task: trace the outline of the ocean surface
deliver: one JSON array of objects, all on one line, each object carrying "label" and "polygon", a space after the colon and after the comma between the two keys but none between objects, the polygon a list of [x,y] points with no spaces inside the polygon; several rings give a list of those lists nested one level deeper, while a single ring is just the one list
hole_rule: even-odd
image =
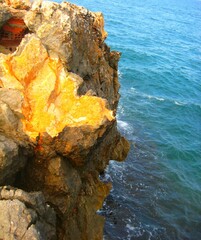
[{"label": "ocean surface", "polygon": [[105,18],[105,28],[109,35],[106,41],[112,50],[123,52],[119,65],[119,78],[121,85],[121,98],[118,111],[118,125],[120,132],[128,138],[131,144],[131,150],[126,161],[122,163],[112,161],[105,174],[105,178],[113,182],[113,188],[100,213],[106,217],[104,236],[105,240],[189,240],[201,240],[201,234],[201,0],[114,0],[72,0],[71,2],[85,7],[93,11],[102,11]]}]

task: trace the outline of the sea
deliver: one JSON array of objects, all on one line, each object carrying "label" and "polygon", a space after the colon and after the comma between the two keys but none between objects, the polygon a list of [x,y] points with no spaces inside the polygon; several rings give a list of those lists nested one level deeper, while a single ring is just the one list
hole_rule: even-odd
[{"label": "sea", "polygon": [[121,98],[119,104],[117,118],[119,131],[129,140],[131,148],[126,161],[121,163],[112,160],[103,177],[105,181],[111,181],[114,186],[99,213],[106,217],[104,240],[201,240],[201,234],[201,0],[71,0],[72,3],[85,7],[92,11],[103,12],[105,20],[105,28],[108,33],[107,44],[114,50],[120,51],[122,55],[119,64],[119,79],[121,86],[120,90]]}]

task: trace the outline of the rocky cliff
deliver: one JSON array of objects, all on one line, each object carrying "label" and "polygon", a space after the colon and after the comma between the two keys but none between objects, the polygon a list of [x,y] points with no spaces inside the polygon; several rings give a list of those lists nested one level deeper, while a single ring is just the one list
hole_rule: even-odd
[{"label": "rocky cliff", "polygon": [[90,239],[102,239],[104,221],[103,217],[96,214],[97,210],[100,209],[105,198],[110,193],[111,183],[103,183],[99,178],[111,159],[119,161],[124,160],[129,150],[129,144],[117,131],[115,116],[119,98],[119,86],[117,70],[120,54],[111,50],[104,42],[107,35],[104,29],[104,21],[101,13],[93,13],[84,8],[65,2],[60,4],[51,2],[36,1],[32,3],[27,0],[8,0],[0,2],[0,186],[0,239]]}]

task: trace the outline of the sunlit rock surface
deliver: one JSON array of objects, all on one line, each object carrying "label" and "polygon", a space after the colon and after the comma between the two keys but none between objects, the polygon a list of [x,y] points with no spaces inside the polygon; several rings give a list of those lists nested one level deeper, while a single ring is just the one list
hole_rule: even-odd
[{"label": "sunlit rock surface", "polygon": [[[41,238],[34,233],[37,227],[28,235],[31,239],[102,239],[104,221],[103,217],[96,214],[111,189],[111,184],[101,182],[98,175],[103,172],[111,159],[120,161],[124,160],[129,150],[129,144],[117,131],[115,114],[119,98],[119,87],[117,71],[120,54],[111,50],[104,42],[107,35],[104,29],[103,17],[101,13],[93,13],[81,7],[68,3],[57,3],[36,1],[32,3],[23,0],[11,1],[0,1],[0,124],[0,185],[12,185],[28,192],[33,191],[40,191],[44,196],[44,200],[53,208],[56,215],[56,223],[53,227],[51,238],[46,234]],[[7,199],[0,198],[0,207],[5,208],[5,215],[10,215],[8,207],[11,202],[17,214],[25,208],[24,203],[11,197]],[[7,219],[0,226],[0,238],[9,239],[13,233],[6,230]],[[23,221],[25,217],[18,219],[16,224],[21,228],[26,227],[26,224],[30,224],[29,220]],[[45,231],[49,232],[49,225],[45,224]],[[26,239],[20,235],[15,239]],[[48,222],[44,215],[42,217],[44,222]]]},{"label": "sunlit rock surface", "polygon": [[98,128],[107,121],[111,121],[114,119],[113,112],[106,108],[106,102],[104,99],[94,96],[86,95],[78,96],[77,91],[83,81],[78,75],[67,72],[58,57],[54,58],[49,57],[48,53],[38,37],[37,39],[34,34],[26,35],[17,51],[11,55],[3,55],[1,58],[1,83],[4,88],[14,88],[18,90],[22,93],[24,100],[22,108],[22,112],[25,118],[23,121],[24,130],[33,140],[41,133],[46,132],[52,137],[57,136],[63,130],[65,126],[74,127],[79,127],[85,125],[93,126],[93,128]]}]

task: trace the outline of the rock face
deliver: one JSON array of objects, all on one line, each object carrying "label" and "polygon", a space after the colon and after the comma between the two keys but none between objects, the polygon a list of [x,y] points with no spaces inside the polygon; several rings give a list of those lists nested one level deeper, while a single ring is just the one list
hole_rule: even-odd
[{"label": "rock face", "polygon": [[[119,87],[117,71],[120,53],[111,51],[104,41],[107,35],[104,29],[103,17],[101,13],[93,13],[81,7],[68,3],[59,3],[35,1],[32,5],[29,1],[19,0],[0,1],[0,130],[0,185],[11,185],[16,188],[9,187],[0,189],[0,239],[102,239],[104,221],[103,217],[96,214],[111,189],[111,184],[100,182],[99,175],[105,169],[111,159],[120,161],[124,160],[129,150],[129,144],[117,131],[115,114],[119,98]],[[14,220],[15,229],[11,225],[10,218]],[[12,213],[10,207],[14,208]],[[48,208],[47,203],[52,207]]]},{"label": "rock face", "polygon": [[0,239],[48,239],[56,239],[56,215],[53,209],[49,205],[45,203],[45,200],[43,196],[40,192],[27,193],[21,190],[10,187],[4,187],[0,189]]}]

